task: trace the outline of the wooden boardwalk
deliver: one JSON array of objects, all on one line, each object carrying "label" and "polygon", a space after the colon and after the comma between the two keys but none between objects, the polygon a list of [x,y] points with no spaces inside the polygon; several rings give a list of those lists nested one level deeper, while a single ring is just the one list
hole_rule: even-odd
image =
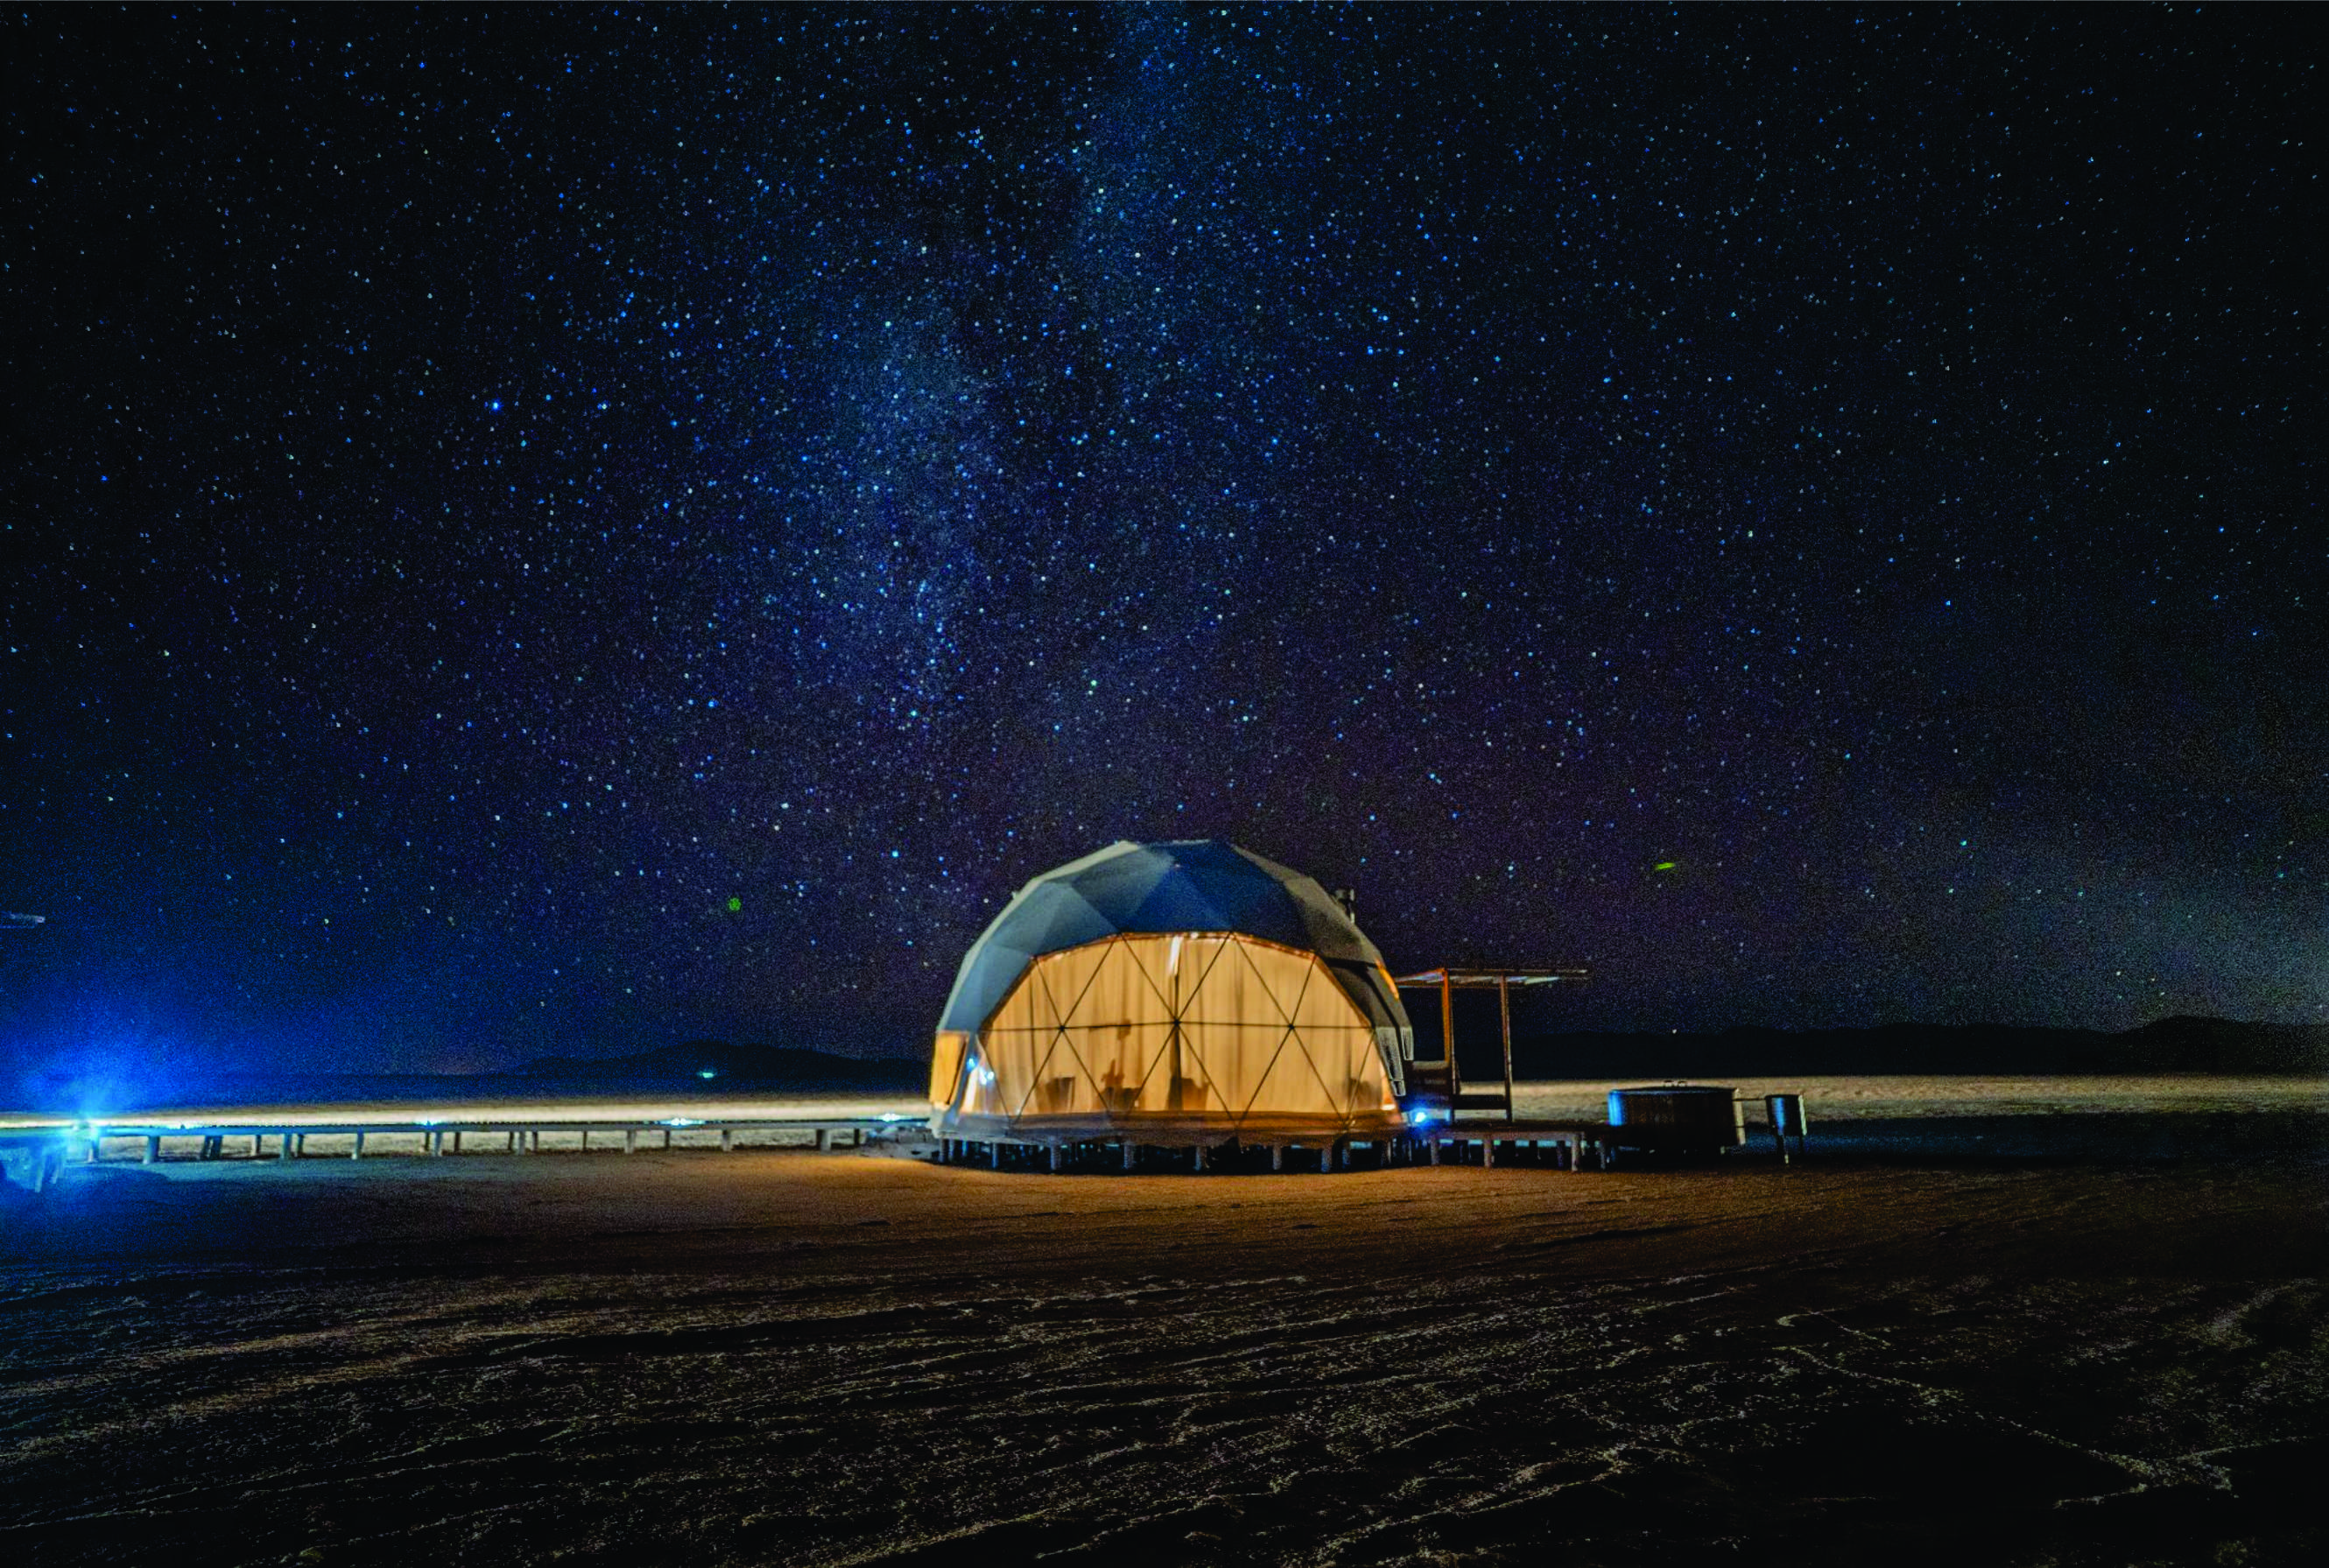
[{"label": "wooden boardwalk", "polygon": [[[852,1117],[552,1117],[486,1114],[336,1119],[321,1117],[87,1121],[0,1129],[0,1176],[36,1193],[52,1185],[67,1164],[266,1161],[539,1155],[566,1153],[760,1149],[862,1149],[875,1142],[923,1146],[941,1163],[1060,1170],[1120,1163],[1126,1171],[1159,1166],[1201,1171],[1221,1165],[1222,1151],[1200,1145],[1148,1146],[1133,1129],[1071,1140],[931,1138],[921,1118],[894,1113]],[[1346,1170],[1363,1167],[1514,1165],[1571,1171],[1613,1168],[1627,1131],[1602,1120],[1444,1117],[1372,1137],[1317,1136],[1249,1147],[1239,1162],[1248,1167],[1266,1147],[1269,1170]]]},{"label": "wooden boardwalk", "polygon": [[922,1119],[905,1116],[773,1118],[667,1116],[632,1118],[503,1116],[489,1113],[472,1117],[444,1115],[402,1119],[373,1117],[339,1120],[311,1117],[66,1122],[0,1130],[0,1150],[9,1178],[37,1192],[49,1185],[63,1164],[335,1158],[536,1154],[570,1152],[804,1148],[823,1151],[864,1147],[873,1140],[922,1136]]}]

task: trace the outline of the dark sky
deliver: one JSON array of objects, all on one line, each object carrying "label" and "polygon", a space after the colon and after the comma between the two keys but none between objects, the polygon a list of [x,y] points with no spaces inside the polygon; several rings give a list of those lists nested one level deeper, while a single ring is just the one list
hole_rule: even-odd
[{"label": "dark sky", "polygon": [[2321,75],[2305,8],[1786,8],[188,10],[46,7],[5,18],[5,664],[0,664],[0,906],[48,919],[0,935],[0,1054],[357,1068],[462,1067],[713,1034],[867,1052],[923,1050],[957,957],[1021,881],[1114,838],[1222,836],[1342,885],[1396,968],[1464,957],[1590,963],[1596,979],[1523,1026],[1681,1028],[1992,1021],[2122,1027],[2177,1011],[2304,1022],[2329,1018],[2329,578],[2317,476],[2323,434]]}]

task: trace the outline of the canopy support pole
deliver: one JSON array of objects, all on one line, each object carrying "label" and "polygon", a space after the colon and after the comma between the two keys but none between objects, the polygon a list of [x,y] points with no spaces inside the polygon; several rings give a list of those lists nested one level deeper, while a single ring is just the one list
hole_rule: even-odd
[{"label": "canopy support pole", "polygon": [[1510,1122],[1515,1119],[1513,1103],[1513,1071],[1509,1001],[1509,987],[1507,978],[1500,975],[1497,981],[1502,1045],[1505,1119]]},{"label": "canopy support pole", "polygon": [[1452,993],[1452,978],[1444,971],[1440,978],[1440,991],[1443,1055],[1447,1064],[1450,1115],[1460,1094],[1460,1082],[1453,1034]]}]

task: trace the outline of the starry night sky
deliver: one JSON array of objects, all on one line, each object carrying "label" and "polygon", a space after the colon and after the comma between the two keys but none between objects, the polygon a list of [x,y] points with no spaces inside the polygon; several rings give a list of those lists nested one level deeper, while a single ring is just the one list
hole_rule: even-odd
[{"label": "starry night sky", "polygon": [[1359,893],[1361,920],[1398,968],[1465,958],[1591,964],[1594,984],[1529,1012],[1526,1029],[1991,1021],[2119,1028],[2179,1011],[2299,1022],[2329,1018],[2329,576],[2321,513],[2323,160],[2305,139],[2323,86],[2303,9],[976,9],[17,11],[5,26],[5,583],[0,680],[0,904],[49,922],[0,934],[0,1054],[350,1069],[464,1068],[714,1035],[871,1053],[921,1052],[961,950],[1023,879],[1117,837],[1225,836]]}]

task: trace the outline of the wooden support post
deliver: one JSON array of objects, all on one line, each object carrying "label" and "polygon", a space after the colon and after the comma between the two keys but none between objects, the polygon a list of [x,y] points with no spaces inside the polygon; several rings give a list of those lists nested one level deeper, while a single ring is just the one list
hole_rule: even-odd
[{"label": "wooden support post", "polygon": [[1495,1140],[1491,1137],[1485,1137],[1481,1140],[1482,1157],[1483,1168],[1493,1168],[1495,1161]]},{"label": "wooden support post", "polygon": [[305,1140],[307,1133],[302,1132],[297,1135],[297,1153],[302,1157],[305,1154]]},{"label": "wooden support post", "polygon": [[288,1162],[293,1157],[293,1144],[294,1135],[287,1131],[280,1135],[278,1160],[282,1162]]},{"label": "wooden support post", "polygon": [[1508,1122],[1514,1119],[1513,1100],[1513,1070],[1507,977],[1499,975],[1497,985],[1499,1004],[1505,1109],[1505,1118]]},{"label": "wooden support post", "polygon": [[1284,1167],[1286,1148],[1285,1144],[1272,1144],[1271,1148],[1271,1163],[1270,1167],[1273,1172],[1281,1172]]},{"label": "wooden support post", "polygon": [[673,1132],[667,1129],[663,1132],[663,1149],[668,1151],[673,1146]]},{"label": "wooden support post", "polygon": [[457,1155],[462,1151],[462,1134],[458,1129],[452,1134],[453,1143],[453,1152]]},{"label": "wooden support post", "polygon": [[350,1159],[360,1160],[363,1157],[365,1132],[359,1130],[354,1133]]},{"label": "wooden support post", "polygon": [[252,1136],[251,1157],[255,1159],[262,1156],[263,1134],[254,1132]]},{"label": "wooden support post", "polygon": [[999,1170],[1004,1164],[1004,1144],[998,1140],[989,1144],[989,1161],[990,1168]]},{"label": "wooden support post", "polygon": [[1056,1174],[1061,1170],[1063,1162],[1063,1146],[1057,1144],[1051,1144],[1049,1149],[1049,1162],[1051,1172]]},{"label": "wooden support post", "polygon": [[637,1132],[636,1129],[625,1129],[624,1138],[624,1151],[627,1156],[636,1153]]},{"label": "wooden support post", "polygon": [[1429,1150],[1429,1164],[1435,1167],[1438,1167],[1442,1160],[1441,1140],[1435,1137],[1427,1138]]},{"label": "wooden support post", "polygon": [[831,1149],[832,1137],[832,1129],[820,1126],[815,1132],[815,1148],[819,1152],[827,1152]]},{"label": "wooden support post", "polygon": [[589,1146],[589,1129],[586,1128],[580,1130],[580,1149],[584,1152],[588,1152]]},{"label": "wooden support post", "polygon": [[1460,1079],[1453,1034],[1452,981],[1448,972],[1443,968],[1441,979],[1441,1016],[1443,1031],[1443,1055],[1447,1063],[1450,1116],[1454,1114],[1457,1102],[1460,1095]]},{"label": "wooden support post", "polygon": [[1207,1168],[1207,1151],[1205,1146],[1200,1143],[1193,1147],[1193,1170],[1202,1175]]},{"label": "wooden support post", "polygon": [[1122,1145],[1122,1165],[1125,1171],[1129,1172],[1135,1170],[1137,1155],[1137,1146],[1127,1139]]},{"label": "wooden support post", "polygon": [[150,1135],[145,1138],[145,1147],[142,1163],[149,1166],[157,1162],[160,1141],[159,1136]]},{"label": "wooden support post", "polygon": [[723,1152],[733,1150],[733,1138],[732,1129],[723,1127],[720,1132],[720,1146]]}]

